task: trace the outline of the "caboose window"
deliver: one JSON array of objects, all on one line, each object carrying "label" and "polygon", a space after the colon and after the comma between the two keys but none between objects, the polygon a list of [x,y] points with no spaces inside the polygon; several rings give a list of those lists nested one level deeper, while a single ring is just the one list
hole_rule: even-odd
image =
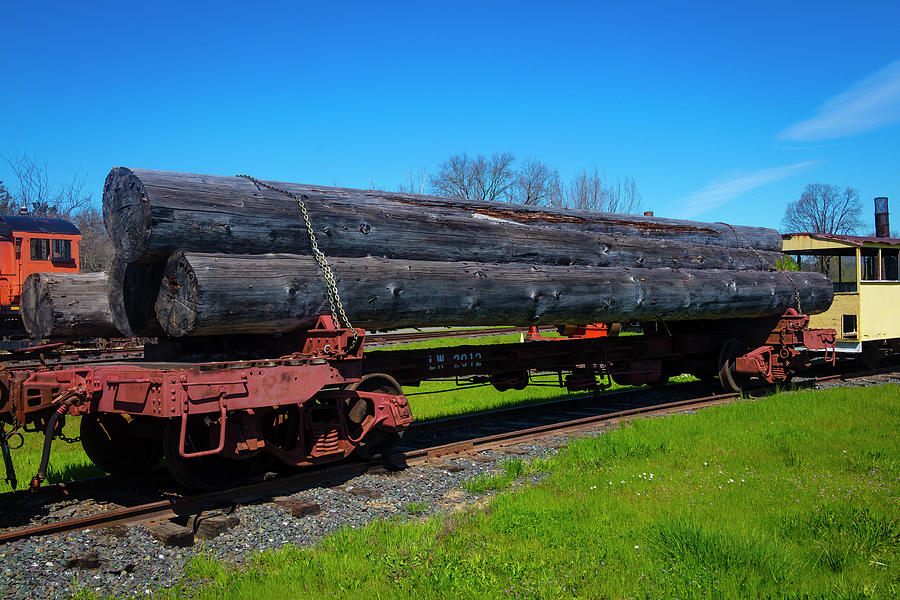
[{"label": "caboose window", "polygon": [[31,260],[50,260],[50,239],[31,239],[30,244],[30,254]]},{"label": "caboose window", "polygon": [[896,281],[900,280],[900,261],[898,258],[899,251],[895,249],[882,249],[882,280],[891,281]]},{"label": "caboose window", "polygon": [[52,257],[55,259],[71,259],[71,240],[57,239],[52,239]]}]

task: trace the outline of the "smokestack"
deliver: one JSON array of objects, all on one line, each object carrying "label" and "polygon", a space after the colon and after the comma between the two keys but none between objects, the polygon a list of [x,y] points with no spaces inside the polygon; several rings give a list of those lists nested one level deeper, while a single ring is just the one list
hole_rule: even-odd
[{"label": "smokestack", "polygon": [[876,237],[890,237],[889,217],[888,206],[888,197],[877,197],[874,199],[875,203],[875,233]]}]

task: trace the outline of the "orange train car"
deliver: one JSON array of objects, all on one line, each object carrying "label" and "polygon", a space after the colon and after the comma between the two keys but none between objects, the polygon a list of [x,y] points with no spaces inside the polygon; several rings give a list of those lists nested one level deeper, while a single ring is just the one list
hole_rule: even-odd
[{"label": "orange train car", "polygon": [[17,319],[23,283],[30,274],[39,272],[70,273],[79,273],[79,243],[82,235],[74,225],[62,219],[16,215],[1,215],[0,220],[0,317]]}]

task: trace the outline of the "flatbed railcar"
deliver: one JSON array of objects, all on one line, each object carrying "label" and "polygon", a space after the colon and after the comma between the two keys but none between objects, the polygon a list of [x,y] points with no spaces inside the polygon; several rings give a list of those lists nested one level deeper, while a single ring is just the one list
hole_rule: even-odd
[{"label": "flatbed railcar", "polygon": [[[786,382],[794,371],[808,364],[806,350],[834,350],[834,330],[808,328],[809,318],[790,308],[782,317],[759,319],[644,323],[644,335],[589,337],[562,340],[364,353],[364,331],[338,327],[332,317],[322,316],[314,328],[276,338],[235,340],[231,348],[256,348],[245,357],[212,358],[201,342],[178,348],[175,359],[164,356],[172,348],[147,346],[142,360],[15,368],[0,371],[0,424],[44,432],[46,441],[41,466],[30,485],[37,488],[45,477],[51,442],[67,414],[81,416],[81,442],[87,455],[102,469],[114,474],[149,468],[163,457],[176,480],[188,488],[212,489],[265,469],[272,460],[296,467],[343,459],[353,453],[369,458],[388,451],[414,419],[401,387],[427,380],[458,377],[482,379],[500,390],[525,388],[534,372],[558,372],[561,384],[570,390],[601,390],[611,379],[621,384],[663,384],[670,376],[688,371],[702,378],[719,377],[726,389],[739,390],[751,377],[770,383]],[[16,484],[9,455],[9,434],[0,434],[7,465],[7,479]],[[221,349],[222,339],[211,346]]]}]

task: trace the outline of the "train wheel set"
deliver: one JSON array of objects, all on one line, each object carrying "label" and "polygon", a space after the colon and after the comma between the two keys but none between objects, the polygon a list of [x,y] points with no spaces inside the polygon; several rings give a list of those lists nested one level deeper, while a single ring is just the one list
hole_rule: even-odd
[{"label": "train wheel set", "polygon": [[645,335],[562,339],[425,349],[363,352],[363,331],[339,327],[331,317],[321,317],[314,328],[293,337],[298,351],[278,358],[225,362],[150,362],[143,360],[5,369],[0,374],[0,418],[15,429],[44,430],[46,441],[41,466],[30,485],[37,488],[46,476],[51,440],[58,435],[66,415],[82,415],[80,439],[87,456],[99,467],[110,474],[146,471],[164,457],[171,474],[183,487],[208,490],[230,485],[269,468],[274,463],[299,468],[341,460],[353,454],[369,459],[388,452],[414,420],[401,386],[432,379],[458,378],[492,384],[499,390],[525,387],[533,373],[558,372],[560,384],[572,391],[606,389],[610,379],[621,384],[660,384],[676,373],[691,372],[702,378],[717,372],[724,387],[734,392],[754,380],[770,383],[788,382],[791,374],[809,364],[806,350],[826,350],[832,362],[835,331],[808,329],[808,318],[790,309],[779,319],[644,324]]}]

